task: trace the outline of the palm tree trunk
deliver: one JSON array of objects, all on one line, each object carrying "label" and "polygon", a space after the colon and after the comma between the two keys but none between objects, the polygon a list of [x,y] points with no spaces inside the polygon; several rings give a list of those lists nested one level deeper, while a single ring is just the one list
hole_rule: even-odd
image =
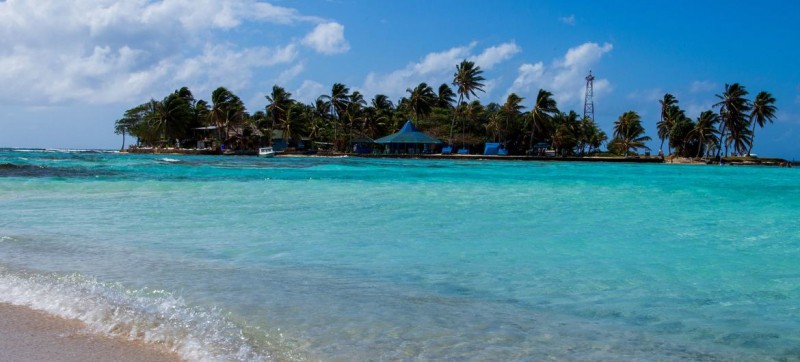
[{"label": "palm tree trunk", "polygon": [[721,131],[719,140],[717,153],[717,157],[721,157],[722,144],[727,130],[727,126],[725,125],[723,125],[722,131]]},{"label": "palm tree trunk", "polygon": [[731,140],[726,140],[725,145],[725,156],[728,157],[729,155],[729,150],[731,142]]},{"label": "palm tree trunk", "polygon": [[459,107],[463,99],[463,94],[462,96],[460,93],[458,102],[456,106],[455,108],[454,106],[453,117],[451,123],[450,135],[448,140],[451,147],[453,144],[453,140],[452,142],[453,135],[453,131],[455,123],[455,122],[458,112]]},{"label": "palm tree trunk", "polygon": [[532,150],[532,143],[534,135],[535,127],[535,125],[533,117],[531,117],[531,123],[532,127],[529,142],[528,150]]},{"label": "palm tree trunk", "polygon": [[508,140],[507,141],[508,137],[509,122],[509,118],[507,116],[506,119],[506,123],[505,128],[503,134],[504,138],[503,143],[504,145],[507,144]]},{"label": "palm tree trunk", "polygon": [[667,154],[668,156],[672,154],[671,147],[671,142],[670,138],[671,130],[673,129],[669,128],[667,134],[667,136],[666,141],[667,139],[668,152]]},{"label": "palm tree trunk", "polygon": [[755,135],[756,122],[753,122],[752,130],[751,134],[752,140],[748,149],[747,155],[749,156],[751,153],[753,147]]},{"label": "palm tree trunk", "polygon": [[462,142],[461,148],[464,148],[465,144],[465,128],[466,120],[462,120],[462,135],[461,144]]},{"label": "palm tree trunk", "polygon": [[122,145],[120,151],[124,151],[125,145],[125,129],[123,129],[122,136],[123,136],[122,139],[123,137]]},{"label": "palm tree trunk", "polygon": [[334,126],[334,130],[333,147],[333,151],[336,152],[337,150],[337,125],[338,121],[335,112],[335,110],[331,110],[331,118],[333,122]]}]

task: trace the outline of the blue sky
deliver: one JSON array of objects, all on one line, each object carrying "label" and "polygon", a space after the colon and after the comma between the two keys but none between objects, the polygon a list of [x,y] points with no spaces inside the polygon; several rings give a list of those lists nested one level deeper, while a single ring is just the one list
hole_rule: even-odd
[{"label": "blue sky", "polygon": [[[456,64],[463,59],[474,60],[485,72],[487,91],[479,95],[482,102],[502,102],[511,91],[525,98],[527,107],[540,87],[553,92],[562,110],[583,111],[584,76],[591,69],[595,76],[595,107],[597,123],[610,134],[613,122],[626,110],[639,112],[649,135],[655,139],[660,99],[667,91],[675,95],[692,119],[711,106],[726,83],[740,82],[753,94],[765,89],[777,98],[778,116],[774,123],[756,131],[754,153],[800,159],[800,51],[796,45],[800,35],[796,21],[800,6],[791,1],[496,1],[274,1],[238,0],[222,1],[172,0],[146,1],[64,0],[6,1],[0,3],[0,147],[118,148],[122,138],[113,134],[113,123],[127,109],[153,98],[160,99],[179,87],[189,86],[197,98],[209,100],[212,89],[225,85],[244,100],[251,112],[265,108],[264,96],[275,83],[285,87],[297,99],[308,103],[339,81],[371,98],[376,93],[387,94],[395,102],[420,82],[432,84],[451,83]],[[650,144],[657,150],[658,140]]]}]

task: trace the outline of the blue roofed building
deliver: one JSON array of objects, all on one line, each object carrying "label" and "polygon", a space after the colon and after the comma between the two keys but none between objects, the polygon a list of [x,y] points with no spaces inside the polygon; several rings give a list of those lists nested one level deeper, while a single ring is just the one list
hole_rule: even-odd
[{"label": "blue roofed building", "polygon": [[437,148],[441,146],[442,141],[418,130],[409,119],[399,131],[390,135],[375,140],[376,143],[384,145],[386,153],[399,154],[428,154],[437,152]]}]

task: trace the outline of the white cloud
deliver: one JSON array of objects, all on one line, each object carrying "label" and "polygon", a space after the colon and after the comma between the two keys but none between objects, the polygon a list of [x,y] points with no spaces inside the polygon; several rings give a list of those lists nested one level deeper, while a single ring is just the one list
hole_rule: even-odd
[{"label": "white cloud", "polygon": [[[520,51],[519,47],[513,42],[501,44],[487,48],[478,54],[473,54],[473,50],[477,47],[477,43],[473,42],[468,45],[449,49],[439,52],[430,53],[421,58],[419,62],[409,64],[405,67],[386,74],[369,73],[361,90],[368,95],[381,93],[396,98],[405,96],[403,90],[417,85],[421,82],[425,82],[435,88],[443,83],[450,84],[457,65],[465,58],[475,62],[483,70],[488,70],[500,63],[507,60]],[[490,78],[484,81],[486,94],[490,91],[487,86],[495,84]],[[482,76],[487,77],[486,72]]]},{"label": "white cloud", "polygon": [[475,41],[468,46],[452,48],[444,52],[432,53],[427,54],[420,62],[411,65],[403,70],[396,71],[395,73],[416,74],[425,75],[427,74],[438,73],[445,69],[449,68],[469,55],[470,50],[476,46]]},{"label": "white cloud", "polygon": [[531,89],[531,85],[541,83],[543,82],[544,72],[544,66],[542,62],[539,62],[535,64],[522,64],[519,68],[517,77],[514,81],[511,89],[518,92],[521,91],[525,91],[525,93],[530,93]]},{"label": "white cloud", "polygon": [[404,95],[403,89],[415,86],[423,81],[433,86],[439,84],[452,82],[447,77],[453,74],[456,64],[470,55],[470,50],[477,44],[473,43],[468,46],[452,48],[441,52],[429,53],[416,63],[412,63],[401,69],[396,70],[384,75],[373,73],[368,74],[362,88],[365,94],[370,95],[381,93],[389,96],[398,98]]},{"label": "white cloud", "polygon": [[[492,78],[484,80],[483,82],[484,86],[483,88],[484,94],[486,94],[491,95],[496,88],[497,88],[500,83],[501,82],[497,79],[490,79]],[[473,99],[474,101],[474,98],[470,98]],[[505,100],[504,98],[503,101]]]},{"label": "white cloud", "polygon": [[[243,21],[256,21],[280,24],[291,24],[297,22],[322,22],[321,18],[301,15],[294,9],[276,6],[266,3],[250,0],[227,1],[209,0],[163,0],[147,6],[141,16],[148,22],[165,23],[176,17],[184,27],[194,30],[210,27],[229,29],[239,26]],[[134,0],[126,3],[140,4],[142,2]],[[91,3],[94,1],[85,1]]]},{"label": "white cloud", "polygon": [[709,81],[692,81],[690,88],[691,93],[706,93],[711,92],[719,88],[717,84],[713,82]]},{"label": "white cloud", "polygon": [[587,66],[593,64],[602,57],[602,55],[612,50],[613,46],[609,43],[605,43],[601,46],[596,43],[588,42],[579,46],[569,49],[562,62],[561,62],[564,67],[574,67]]},{"label": "white cloud", "polygon": [[486,49],[480,54],[470,59],[475,62],[475,64],[486,70],[491,69],[493,66],[510,58],[522,50],[515,43],[511,42],[512,43],[505,43],[497,46],[493,46]]},{"label": "white cloud", "polygon": [[303,40],[303,44],[311,48],[320,53],[327,54],[333,54],[342,53],[348,51],[350,47],[344,36],[344,26],[335,22],[330,22],[328,23],[323,23],[316,26],[313,31],[308,34]]},{"label": "white cloud", "polygon": [[301,74],[305,67],[302,62],[298,63],[291,67],[286,69],[280,73],[276,81],[278,85],[287,83],[296,77]]},{"label": "white cloud", "polygon": [[[545,66],[543,62],[532,64],[524,64],[519,68],[517,77],[508,91],[508,93],[514,92],[523,97],[533,97],[540,88],[552,92],[561,109],[582,109],[582,105],[586,82],[585,78],[592,65],[596,64],[604,55],[613,49],[612,44],[606,43],[602,45],[596,43],[588,42],[569,49],[563,58],[555,60],[550,66]],[[593,87],[595,98],[611,91],[611,84],[607,79],[599,78],[596,73],[593,83]]]},{"label": "white cloud", "polygon": [[249,83],[252,76],[253,69],[291,62],[297,54],[296,47],[291,44],[281,48],[256,47],[239,50],[229,45],[221,45],[207,44],[204,48],[203,53],[195,57],[187,59],[176,67],[176,72],[175,80],[186,82],[204,82],[200,84],[201,90],[224,84],[226,86],[234,89],[242,87]]},{"label": "white cloud", "polygon": [[576,24],[576,20],[574,14],[570,14],[572,15],[558,18],[560,19],[558,20],[567,25],[573,26]]},{"label": "white cloud", "polygon": [[302,84],[297,90],[293,92],[294,99],[307,104],[313,104],[319,95],[325,93],[325,87],[320,83],[313,81],[309,80],[305,80]]},{"label": "white cloud", "polygon": [[713,109],[713,103],[709,102],[691,102],[684,105],[685,115],[690,118],[695,119],[703,112],[709,110],[716,111],[716,109]]},{"label": "white cloud", "polygon": [[[50,0],[26,1],[11,0],[0,3],[0,81],[4,86],[0,91],[0,103],[39,104],[139,102],[184,85],[210,88],[223,84],[230,87],[247,84],[256,70],[294,61],[300,51],[291,39],[283,44],[236,45],[221,40],[227,31],[252,23],[279,25],[303,23],[310,25],[324,22],[321,18],[301,15],[296,10],[252,0],[217,1],[213,0],[76,0],[72,1]],[[284,72],[283,77],[292,78],[303,69],[296,66]],[[347,44],[343,37],[334,44]]]}]

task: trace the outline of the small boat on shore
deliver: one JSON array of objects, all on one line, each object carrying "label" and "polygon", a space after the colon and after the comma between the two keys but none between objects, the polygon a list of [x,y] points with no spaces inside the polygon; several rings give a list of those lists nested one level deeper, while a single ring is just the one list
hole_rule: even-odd
[{"label": "small boat on shore", "polygon": [[271,147],[263,147],[258,149],[258,157],[261,157],[270,158],[275,156],[275,152],[273,148]]}]

